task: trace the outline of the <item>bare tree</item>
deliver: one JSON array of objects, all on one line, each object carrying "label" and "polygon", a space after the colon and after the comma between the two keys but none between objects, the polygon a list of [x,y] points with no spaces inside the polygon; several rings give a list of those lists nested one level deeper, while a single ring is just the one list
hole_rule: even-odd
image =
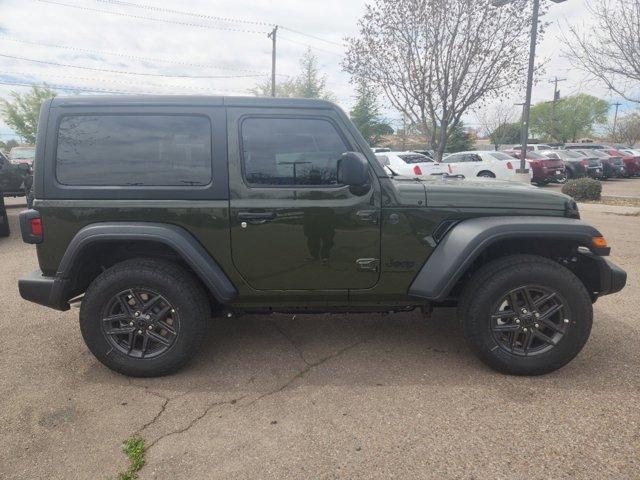
[{"label": "bare tree", "polygon": [[512,104],[505,102],[499,102],[490,107],[479,109],[476,113],[477,120],[480,125],[482,134],[490,138],[496,150],[503,144],[512,138],[508,134],[508,129],[504,127],[517,121],[517,117]]},{"label": "bare tree", "polygon": [[591,0],[586,7],[596,22],[590,28],[571,26],[564,36],[567,47],[566,56],[575,67],[582,69],[627,100],[640,103],[640,30],[640,0]]},{"label": "bare tree", "polygon": [[528,35],[531,19],[531,2],[527,0],[516,0],[511,4],[498,8],[491,6],[491,0],[374,0],[359,22],[359,35],[347,39],[348,48],[343,68],[357,78],[363,78],[384,91],[391,104],[414,123],[420,126],[437,157],[441,158],[451,131],[460,121],[466,110],[484,100],[507,95],[512,88],[519,88],[526,72],[528,55]]},{"label": "bare tree", "polygon": [[619,143],[632,147],[640,141],[640,111],[635,111],[633,112],[627,113],[619,117],[614,132],[612,124],[607,125],[605,130],[614,142]]}]

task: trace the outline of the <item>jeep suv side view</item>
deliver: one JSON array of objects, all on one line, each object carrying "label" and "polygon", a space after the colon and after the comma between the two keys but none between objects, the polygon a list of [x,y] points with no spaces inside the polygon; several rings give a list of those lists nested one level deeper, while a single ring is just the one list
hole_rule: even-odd
[{"label": "jeep suv side view", "polygon": [[386,171],[346,115],[335,105],[319,100],[211,97],[90,97],[53,98],[41,107],[35,165],[35,199],[33,208],[19,215],[23,240],[36,245],[40,268],[18,282],[22,298],[62,311],[80,302],[80,328],[86,344],[97,359],[115,371],[134,376],[158,376],[178,370],[196,353],[211,317],[276,312],[397,312],[457,305],[463,330],[473,351],[494,369],[514,374],[542,374],[559,368],[575,357],[587,341],[592,323],[592,301],[623,289],[627,274],[606,259],[610,249],[599,231],[580,220],[577,206],[569,197],[518,183],[441,177],[409,178]]}]

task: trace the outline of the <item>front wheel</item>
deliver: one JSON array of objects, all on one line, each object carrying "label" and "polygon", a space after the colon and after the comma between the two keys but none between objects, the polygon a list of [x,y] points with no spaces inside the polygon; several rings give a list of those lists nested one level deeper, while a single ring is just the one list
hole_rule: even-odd
[{"label": "front wheel", "polygon": [[481,360],[500,372],[521,375],[539,375],[557,370],[572,360],[584,346],[590,334],[592,322],[592,302],[582,282],[571,271],[559,264],[546,258],[532,255],[511,255],[487,264],[476,273],[466,287],[459,303],[459,314],[466,337],[472,349]]},{"label": "front wheel", "polygon": [[170,262],[147,259],[135,259],[120,263],[108,269],[96,278],[88,288],[82,301],[80,312],[80,327],[86,345],[99,361],[111,369],[126,375],[140,377],[153,377],[169,374],[179,369],[191,359],[197,350],[205,333],[210,310],[207,297],[198,282],[189,272]]}]

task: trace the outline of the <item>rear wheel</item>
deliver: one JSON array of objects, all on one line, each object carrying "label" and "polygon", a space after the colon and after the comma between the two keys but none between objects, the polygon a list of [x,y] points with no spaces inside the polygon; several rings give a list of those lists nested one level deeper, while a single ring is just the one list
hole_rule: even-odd
[{"label": "rear wheel", "polygon": [[489,263],[478,271],[466,287],[459,304],[459,314],[466,337],[472,349],[480,359],[493,368],[504,373],[523,375],[538,375],[547,373],[562,367],[574,358],[584,346],[590,334],[592,322],[592,306],[590,298],[582,282],[568,269],[546,258],[530,255],[512,255]]},{"label": "rear wheel", "polygon": [[165,375],[178,370],[192,358],[203,339],[209,315],[209,307],[207,297],[196,279],[185,270],[169,262],[147,259],[137,259],[123,262],[105,271],[92,282],[83,299],[80,312],[80,326],[85,343],[98,360],[113,370],[130,376],[149,377]]}]

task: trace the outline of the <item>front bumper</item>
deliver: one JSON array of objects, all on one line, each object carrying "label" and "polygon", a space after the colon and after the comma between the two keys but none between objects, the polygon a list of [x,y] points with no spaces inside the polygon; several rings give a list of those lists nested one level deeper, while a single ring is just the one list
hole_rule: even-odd
[{"label": "front bumper", "polygon": [[67,289],[68,280],[44,276],[41,270],[37,269],[25,277],[19,279],[18,285],[20,294],[23,299],[61,311],[65,311],[69,309],[69,303],[65,297],[65,293]]},{"label": "front bumper", "polygon": [[576,273],[584,281],[585,285],[594,297],[598,297],[615,293],[621,291],[626,284],[627,277],[627,273],[619,267],[607,259],[592,252],[581,251],[578,256],[577,269]]}]

